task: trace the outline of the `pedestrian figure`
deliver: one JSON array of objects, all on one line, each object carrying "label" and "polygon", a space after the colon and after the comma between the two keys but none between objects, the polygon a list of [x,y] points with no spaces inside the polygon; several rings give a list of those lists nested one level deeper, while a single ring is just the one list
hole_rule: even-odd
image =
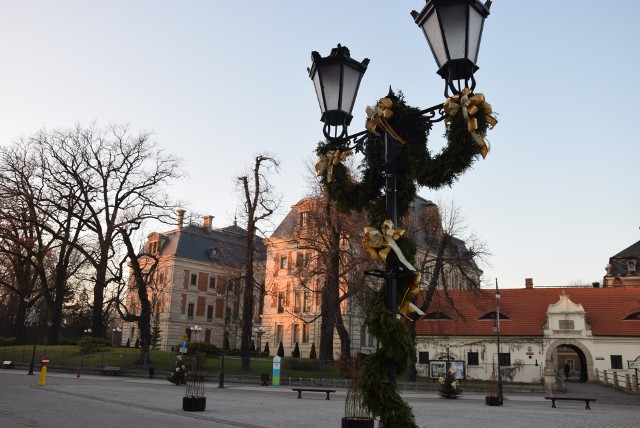
[{"label": "pedestrian figure", "polygon": [[570,366],[569,362],[567,360],[566,362],[563,369],[564,369],[565,377],[567,379],[569,378]]}]

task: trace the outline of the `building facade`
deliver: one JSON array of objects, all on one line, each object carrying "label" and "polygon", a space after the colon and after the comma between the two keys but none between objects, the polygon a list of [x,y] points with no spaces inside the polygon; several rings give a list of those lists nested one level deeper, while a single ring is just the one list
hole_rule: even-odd
[{"label": "building facade", "polygon": [[[640,357],[640,288],[619,288],[595,286],[591,288],[534,288],[532,279],[525,281],[525,289],[501,289],[499,302],[493,289],[473,292],[451,290],[446,297],[441,291],[436,295],[428,312],[416,325],[417,334],[418,372],[425,377],[438,377],[447,364],[454,364],[461,378],[489,380],[500,361],[502,379],[507,382],[544,382],[550,386],[564,376],[564,366],[568,365],[569,376],[584,381],[594,380],[596,371],[616,372],[620,376],[636,374],[635,367]],[[498,332],[500,347],[498,352]]]},{"label": "building facade", "polygon": [[[184,211],[180,210],[176,229],[162,233],[154,232],[149,235],[143,252],[155,255],[158,260],[156,272],[149,282],[148,291],[152,305],[152,332],[155,323],[160,333],[159,350],[176,350],[185,336],[188,340],[210,343],[222,348],[226,338],[229,348],[240,348],[242,304],[241,299],[242,278],[244,274],[246,231],[236,225],[218,229],[211,228],[212,216],[205,216],[201,224],[184,224]],[[264,245],[256,238],[256,255],[255,272],[257,284],[262,284],[264,277]],[[122,342],[129,340],[132,345],[138,336],[136,323],[124,323]],[[127,304],[130,311],[135,314],[140,310],[136,291],[130,291]],[[256,287],[256,306],[261,302],[260,287]]]}]

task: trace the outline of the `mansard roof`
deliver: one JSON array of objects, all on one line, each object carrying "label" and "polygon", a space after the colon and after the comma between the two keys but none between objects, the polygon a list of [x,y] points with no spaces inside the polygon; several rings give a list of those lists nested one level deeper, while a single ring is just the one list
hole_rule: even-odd
[{"label": "mansard roof", "polygon": [[636,268],[636,272],[640,271],[640,240],[609,259],[610,268],[609,273],[605,276],[624,276],[629,274],[628,263],[630,261],[636,261],[639,266]]},{"label": "mansard roof", "polygon": [[[627,318],[640,310],[640,288],[568,288],[547,288],[501,289],[500,308],[501,315],[500,334],[506,336],[543,336],[543,328],[547,321],[547,309],[558,302],[563,290],[572,302],[583,307],[586,314],[586,321],[591,327],[593,336],[640,336],[640,320]],[[489,336],[495,335],[492,320],[480,319],[488,312],[496,310],[495,290],[468,291],[462,290],[450,290],[445,293],[438,289],[431,304],[426,312],[441,311],[450,316],[452,320],[443,319],[433,320],[420,320],[416,322],[416,331],[418,335],[456,335]],[[503,320],[502,314],[508,316],[511,320]],[[448,297],[453,303],[454,307],[448,304]]]},{"label": "mansard roof", "polygon": [[[189,226],[160,235],[161,246],[160,251],[161,256],[173,256],[190,260],[209,263],[216,263],[226,266],[238,268],[244,265],[246,259],[245,248],[246,230],[234,225],[219,229],[211,229],[194,225]],[[259,260],[266,260],[266,251],[261,239],[256,237],[255,242]]]}]

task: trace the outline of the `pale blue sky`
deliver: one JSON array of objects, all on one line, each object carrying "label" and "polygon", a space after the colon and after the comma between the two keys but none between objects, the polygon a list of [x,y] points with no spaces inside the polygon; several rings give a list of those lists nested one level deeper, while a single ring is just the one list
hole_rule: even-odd
[{"label": "pale blue sky", "polygon": [[[150,129],[161,146],[182,157],[189,176],[173,188],[174,196],[190,201],[189,209],[216,216],[214,226],[225,226],[232,221],[236,205],[235,178],[258,152],[271,152],[281,160],[281,174],[272,181],[284,196],[283,213],[304,195],[304,165],[322,136],[320,115],[312,83],[307,74],[312,49],[325,55],[338,43],[348,46],[354,59],[371,58],[354,110],[353,133],[362,129],[365,107],[386,94],[389,86],[404,91],[409,103],[423,108],[443,102],[443,86],[427,44],[408,12],[422,9],[424,0],[382,1],[327,0],[320,2],[293,0],[256,1],[117,1],[2,1],[0,5],[0,144],[39,130],[95,121],[101,126],[114,122],[129,122],[132,130]],[[422,189],[421,196],[437,201],[454,200],[466,216],[469,227],[486,242],[494,255],[484,269],[490,282],[497,277],[502,287],[523,287],[525,277],[533,277],[536,285],[565,285],[578,281],[601,281],[608,258],[640,239],[640,198],[638,194],[640,147],[634,79],[640,64],[636,40],[640,1],[603,2],[592,0],[495,0],[485,27],[478,63],[477,86],[498,113],[500,124],[488,135],[493,148],[487,159],[479,162],[451,189],[435,193]],[[430,147],[441,147],[442,123],[433,130]]]}]

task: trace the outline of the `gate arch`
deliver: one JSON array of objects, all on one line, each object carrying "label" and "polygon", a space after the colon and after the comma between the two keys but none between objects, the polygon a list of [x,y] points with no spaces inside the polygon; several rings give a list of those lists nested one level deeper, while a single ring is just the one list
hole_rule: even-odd
[{"label": "gate arch", "polygon": [[552,360],[552,356],[557,348],[563,346],[573,349],[579,356],[581,360],[582,371],[581,372],[580,380],[587,381],[590,379],[594,379],[594,361],[592,355],[587,347],[579,341],[574,339],[560,339],[552,341],[545,354],[545,365],[547,368],[554,367]]}]

